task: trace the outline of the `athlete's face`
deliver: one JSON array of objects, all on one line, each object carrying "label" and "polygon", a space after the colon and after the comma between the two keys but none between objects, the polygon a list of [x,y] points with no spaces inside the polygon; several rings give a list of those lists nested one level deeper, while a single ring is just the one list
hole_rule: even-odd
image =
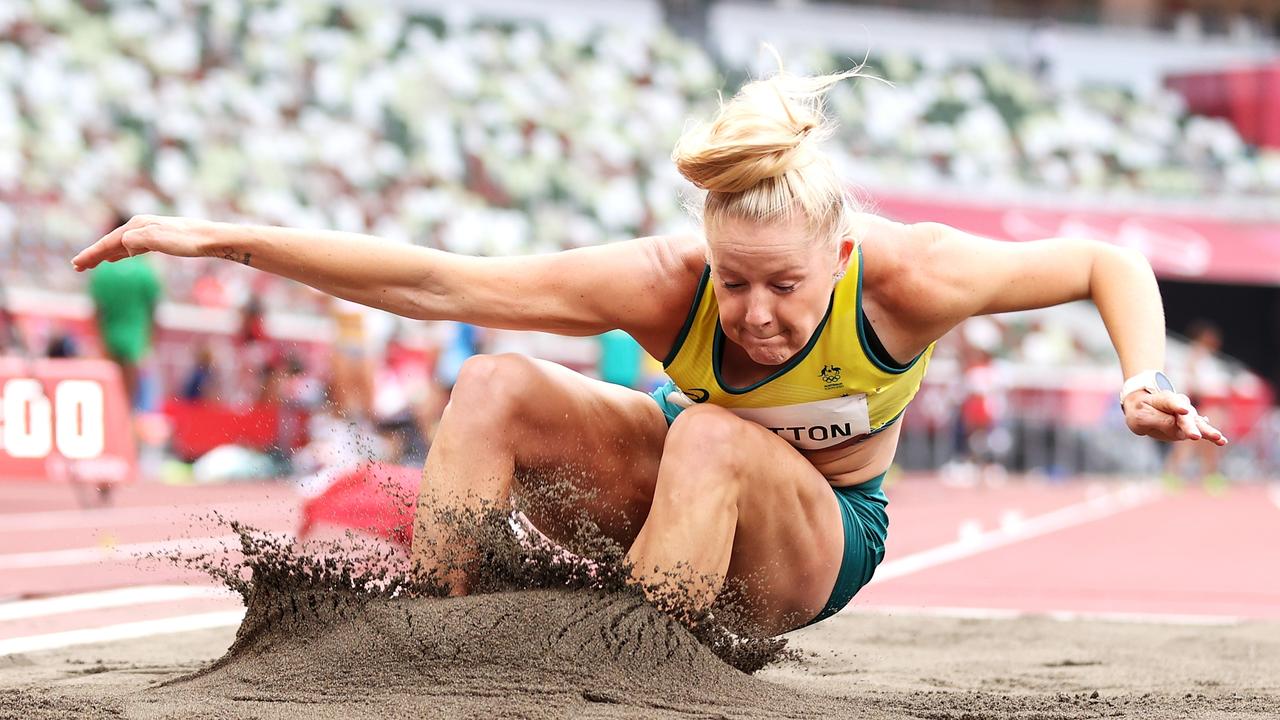
[{"label": "athlete's face", "polygon": [[743,348],[754,362],[770,365],[781,364],[803,349],[826,313],[837,274],[848,264],[853,242],[841,239],[838,250],[826,242],[815,241],[808,233],[802,220],[773,224],[763,224],[731,219],[722,222],[708,241],[711,275],[724,333],[728,339]]}]

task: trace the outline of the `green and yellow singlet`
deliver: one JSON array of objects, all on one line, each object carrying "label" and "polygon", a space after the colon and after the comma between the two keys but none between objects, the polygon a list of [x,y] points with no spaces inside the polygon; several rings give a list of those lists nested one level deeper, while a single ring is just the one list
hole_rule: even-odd
[{"label": "green and yellow singlet", "polygon": [[804,348],[769,376],[747,387],[732,387],[719,375],[725,339],[719,319],[718,306],[710,281],[710,268],[705,269],[689,314],[671,353],[662,363],[672,382],[654,394],[670,420],[682,408],[705,402],[724,407],[739,416],[765,426],[801,450],[828,449],[869,434],[880,432],[898,420],[920,387],[934,344],[904,366],[892,361],[861,312],[862,256],[860,248],[846,277],[836,284],[825,316]]}]

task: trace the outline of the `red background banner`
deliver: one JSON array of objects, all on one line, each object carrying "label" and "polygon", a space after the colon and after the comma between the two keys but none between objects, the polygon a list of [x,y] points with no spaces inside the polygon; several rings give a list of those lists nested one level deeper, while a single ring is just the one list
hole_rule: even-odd
[{"label": "red background banner", "polygon": [[872,209],[902,223],[938,221],[975,234],[996,239],[1022,241],[1058,237],[1092,238],[1143,252],[1159,277],[1174,280],[1195,280],[1225,283],[1280,284],[1280,223],[1229,221],[1215,218],[1141,212],[1115,212],[1035,208],[1008,204],[949,201],[882,194],[871,194]]}]

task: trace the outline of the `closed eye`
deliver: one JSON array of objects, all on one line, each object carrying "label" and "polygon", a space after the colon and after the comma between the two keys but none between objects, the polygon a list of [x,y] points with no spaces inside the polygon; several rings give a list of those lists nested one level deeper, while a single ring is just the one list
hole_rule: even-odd
[{"label": "closed eye", "polygon": [[[788,293],[793,292],[796,288],[796,284],[771,284],[771,286],[776,292],[783,293]],[[736,290],[746,287],[747,283],[741,282],[722,282],[722,287],[728,290]]]}]

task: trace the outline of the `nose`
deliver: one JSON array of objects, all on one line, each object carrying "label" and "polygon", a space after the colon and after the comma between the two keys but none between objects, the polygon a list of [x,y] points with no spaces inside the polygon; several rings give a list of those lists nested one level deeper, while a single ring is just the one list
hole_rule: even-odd
[{"label": "nose", "polygon": [[772,327],[774,320],[772,304],[767,297],[753,296],[748,301],[744,321],[747,326],[752,329],[766,329]]}]

